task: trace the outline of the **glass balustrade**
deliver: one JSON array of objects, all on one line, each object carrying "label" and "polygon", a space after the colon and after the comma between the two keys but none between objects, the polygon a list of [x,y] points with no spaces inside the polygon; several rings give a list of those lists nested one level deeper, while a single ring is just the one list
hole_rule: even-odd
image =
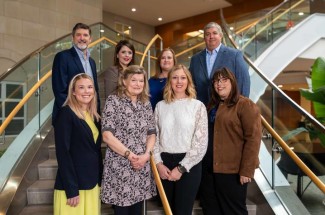
[{"label": "glass balustrade", "polygon": [[[303,0],[293,0],[289,1],[286,1],[278,8],[265,16],[261,19],[254,25],[246,30],[242,31],[238,34],[235,34],[235,30],[232,31],[232,36],[238,45],[241,50],[253,61],[271,45],[279,38],[288,31],[294,26],[298,24],[303,20],[310,14],[309,5],[309,1]],[[237,26],[236,22],[234,23],[228,23],[229,26]]]}]

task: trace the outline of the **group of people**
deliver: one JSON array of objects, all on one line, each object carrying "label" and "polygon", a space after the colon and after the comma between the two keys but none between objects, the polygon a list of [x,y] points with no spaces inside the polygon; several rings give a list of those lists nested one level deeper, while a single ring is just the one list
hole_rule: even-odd
[{"label": "group of people", "polygon": [[[54,59],[52,73],[52,83],[55,99],[52,117],[52,122],[54,129],[58,168],[54,190],[54,214],[100,214],[101,202],[113,205],[115,215],[141,215],[143,201],[158,195],[150,166],[150,156],[153,156],[170,206],[174,215],[191,215],[195,199],[199,197],[204,214],[247,214],[246,203],[247,183],[251,181],[259,163],[258,155],[261,138],[261,122],[258,108],[249,98],[250,80],[247,66],[240,51],[224,46],[221,42],[223,32],[217,23],[212,22],[204,27],[204,38],[207,48],[192,57],[189,69],[177,63],[174,51],[170,48],[163,49],[158,58],[158,67],[155,75],[148,80],[148,74],[143,67],[135,65],[135,49],[129,41],[123,39],[115,46],[114,65],[105,71],[105,108],[100,112],[96,66],[89,53],[88,46],[91,41],[91,31],[88,25],[77,23],[72,32],[73,48],[57,53]],[[103,160],[101,152],[101,142],[108,146]]]}]

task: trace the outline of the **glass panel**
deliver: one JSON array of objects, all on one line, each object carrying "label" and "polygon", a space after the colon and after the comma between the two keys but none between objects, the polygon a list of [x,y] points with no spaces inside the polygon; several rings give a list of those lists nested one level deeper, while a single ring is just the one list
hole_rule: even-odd
[{"label": "glass panel", "polygon": [[[6,101],[5,103],[4,101],[5,107],[5,117],[9,117],[8,116],[11,112],[18,104],[20,102],[12,102]],[[20,109],[17,113],[15,117],[24,117],[24,113],[23,109]]]},{"label": "glass panel", "polygon": [[6,84],[6,97],[12,99],[19,99],[23,98],[23,87],[22,85],[14,84]]},{"label": "glass panel", "polygon": [[6,130],[6,135],[16,135],[18,134],[23,130],[24,126],[24,120],[22,119],[16,119],[12,120],[10,124],[8,126]]}]

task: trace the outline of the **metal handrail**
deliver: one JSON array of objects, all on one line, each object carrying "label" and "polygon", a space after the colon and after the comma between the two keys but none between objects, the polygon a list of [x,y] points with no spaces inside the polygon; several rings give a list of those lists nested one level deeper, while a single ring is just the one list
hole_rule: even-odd
[{"label": "metal handrail", "polygon": [[293,151],[283,140],[280,136],[268,123],[264,118],[265,117],[261,116],[262,123],[263,125],[277,142],[284,150],[293,160],[299,167],[315,184],[324,194],[325,192],[325,184],[308,168],[305,164]]},{"label": "metal handrail", "polygon": [[[279,19],[290,10],[298,6],[303,2],[305,1],[303,0],[301,0],[295,4],[288,9],[287,9],[283,12],[281,13],[276,17],[271,20],[273,21],[265,25],[256,33],[255,33],[254,37],[251,37],[242,47],[242,49],[246,49],[244,48],[249,45],[252,40],[253,40],[262,32],[273,23],[277,20]],[[252,29],[254,27],[253,25]]]},{"label": "metal handrail", "polygon": [[246,31],[248,31],[253,28],[254,28],[254,26],[263,20],[272,15],[273,12],[277,10],[289,1],[287,0],[285,0],[268,12],[263,16],[255,21],[242,28],[235,32],[237,34],[242,33],[240,32],[245,31],[248,27],[248,30]]},{"label": "metal handrail", "polygon": [[[154,158],[152,153],[151,152],[150,158],[150,162],[154,177],[159,193],[163,206],[164,210],[166,215],[172,215],[172,212],[168,201],[159,175]],[[156,42],[157,39],[160,39],[162,42],[162,37],[158,34],[156,34],[151,40],[148,44],[143,54],[143,56],[140,65],[141,66],[143,65],[144,59],[152,45]],[[161,50],[163,45],[161,43]]]}]

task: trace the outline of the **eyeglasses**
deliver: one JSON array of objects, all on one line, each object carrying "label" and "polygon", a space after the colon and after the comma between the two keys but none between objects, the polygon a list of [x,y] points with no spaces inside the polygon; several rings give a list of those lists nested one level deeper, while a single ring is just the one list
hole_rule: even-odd
[{"label": "eyeglasses", "polygon": [[221,84],[225,83],[228,79],[228,78],[223,77],[215,80],[213,80],[215,81],[212,83],[217,84],[223,83]]}]

